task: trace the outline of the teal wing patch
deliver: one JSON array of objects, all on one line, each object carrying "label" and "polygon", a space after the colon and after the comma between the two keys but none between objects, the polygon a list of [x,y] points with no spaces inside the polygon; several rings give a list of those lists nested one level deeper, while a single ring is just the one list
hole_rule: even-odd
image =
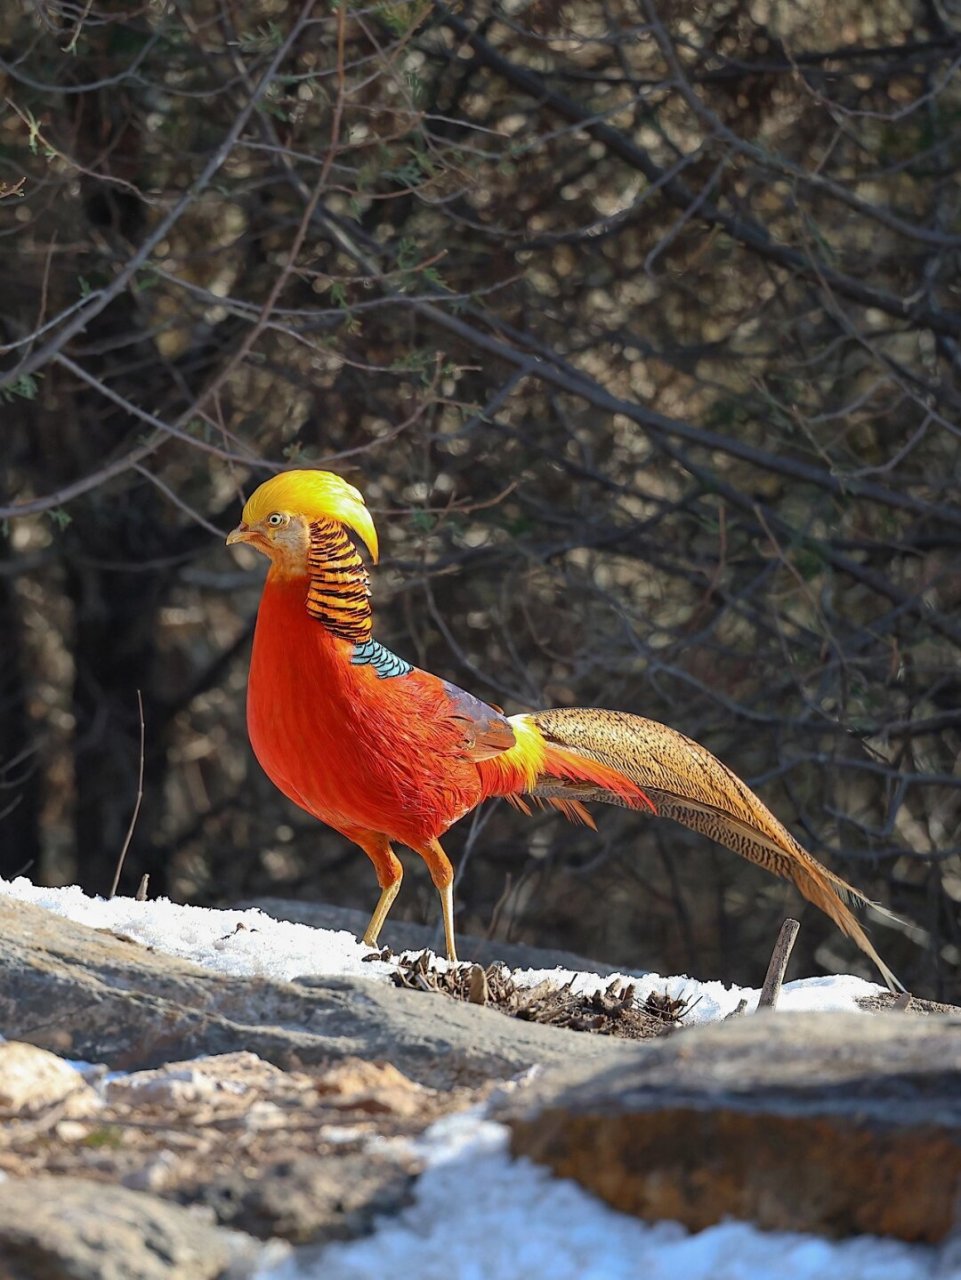
[{"label": "teal wing patch", "polygon": [[373,639],[369,639],[363,642],[355,644],[351,659],[352,665],[369,665],[373,667],[379,679],[383,679],[406,675],[413,670],[412,665],[389,650],[379,642]]}]

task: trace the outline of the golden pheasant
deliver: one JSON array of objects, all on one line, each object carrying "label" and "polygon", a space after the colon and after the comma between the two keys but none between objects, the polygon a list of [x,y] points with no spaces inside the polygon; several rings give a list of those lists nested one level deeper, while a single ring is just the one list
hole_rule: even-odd
[{"label": "golden pheasant", "polygon": [[451,826],[486,798],[501,796],[526,811],[525,796],[593,825],[583,802],[600,800],[676,819],[792,883],[873,960],[890,988],[900,987],[845,902],[865,902],[857,891],[810,855],[746,785],[703,747],[663,724],[629,714],[595,709],[563,709],[510,716],[392,653],[373,637],[367,573],[351,534],[358,537],[376,563],[379,540],[359,490],[331,472],[297,469],[276,475],[253,492],[226,543],[247,543],[271,560],[256,624],[248,687],[247,720],[252,747],[264,771],[287,797],[361,847],[373,863],[381,892],[363,940],[373,947],[402,882],[402,867],[392,845],[403,844],[424,858],[440,897],[448,958],[456,960],[452,895],[453,869],[438,840]]}]

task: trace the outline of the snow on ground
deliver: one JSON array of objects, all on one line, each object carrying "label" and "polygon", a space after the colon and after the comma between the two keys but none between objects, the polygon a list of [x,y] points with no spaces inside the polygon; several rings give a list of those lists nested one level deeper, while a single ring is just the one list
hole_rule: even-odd
[{"label": "snow on ground", "polygon": [[[554,1178],[526,1160],[512,1161],[507,1154],[507,1131],[475,1111],[439,1121],[417,1146],[427,1163],[412,1205],[396,1217],[386,1219],[365,1239],[295,1252],[288,1261],[263,1269],[258,1280],[380,1280],[391,1276],[425,1280],[675,1280],[961,1280],[961,1240],[938,1250],[867,1237],[837,1243],[798,1234],[760,1232],[748,1224],[731,1222],[692,1234],[674,1222],[647,1225],[609,1209],[571,1182]],[[259,975],[285,980],[304,975],[349,975],[386,979],[394,964],[362,959],[370,950],[349,934],[273,920],[258,910],[218,910],[178,905],[165,900],[91,899],[75,887],[48,889],[21,879],[0,882],[0,895],[30,902],[88,926],[113,930],[227,975]],[[652,990],[686,998],[693,1007],[685,1023],[718,1020],[746,999],[748,1011],[756,1005],[758,991],[649,973],[635,983],[640,1001]],[[785,985],[779,1010],[856,1010],[855,997],[882,990],[874,984],[845,976],[810,978]],[[515,981],[533,984],[547,977],[586,992],[605,987],[612,979],[560,969],[517,971]]]},{"label": "snow on ground", "polygon": [[[117,931],[165,953],[179,956],[224,974],[291,980],[297,977],[346,975],[386,979],[397,966],[392,962],[363,960],[372,950],[346,931],[331,931],[274,919],[257,909],[221,910],[175,904],[164,898],[140,902],[123,896],[108,900],[88,897],[77,887],[43,888],[22,877],[9,881],[0,880],[0,895],[32,903],[87,926]],[[651,972],[639,979],[627,974],[641,1003],[652,990],[689,1001],[685,1026],[721,1019],[746,1000],[748,1012],[756,1007],[759,991],[710,981],[701,982],[684,976],[665,977]],[[857,1010],[856,998],[885,990],[877,985],[852,976],[829,976],[804,979],[785,984],[778,1006],[780,1011],[815,1010]],[[560,985],[572,980],[575,990],[589,994],[610,984],[612,978],[558,968],[553,970],[517,970],[512,974],[518,985],[534,985],[546,978]]]},{"label": "snow on ground", "polygon": [[961,1251],[956,1244],[940,1250],[866,1236],[834,1243],[802,1234],[762,1232],[745,1223],[729,1222],[694,1234],[669,1221],[648,1225],[606,1207],[571,1181],[556,1179],[526,1160],[511,1160],[506,1152],[507,1130],[474,1112],[447,1118],[433,1127],[418,1146],[429,1162],[417,1185],[415,1202],[398,1216],[382,1220],[370,1237],[293,1254],[293,1258],[262,1272],[259,1280],[380,1280],[403,1277],[415,1280],[956,1280],[961,1276]]},{"label": "snow on ground", "polygon": [[223,910],[176,904],[163,898],[139,902],[132,898],[116,897],[110,900],[87,896],[77,887],[43,888],[22,877],[9,882],[0,878],[0,895],[28,902],[90,927],[116,931],[163,952],[189,960],[226,975],[261,976],[285,981],[304,975],[388,976],[395,965],[362,959],[372,951],[346,931],[326,931],[291,922],[276,921],[258,909]]}]

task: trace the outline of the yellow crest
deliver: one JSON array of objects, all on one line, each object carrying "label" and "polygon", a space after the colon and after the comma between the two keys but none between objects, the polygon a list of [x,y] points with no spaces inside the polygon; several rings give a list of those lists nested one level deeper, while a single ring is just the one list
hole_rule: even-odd
[{"label": "yellow crest", "polygon": [[335,520],[345,525],[360,537],[375,563],[378,557],[378,540],[374,524],[360,491],[334,473],[320,470],[292,470],[280,473],[258,486],[245,505],[242,518],[247,525],[257,524],[274,511],[307,517],[308,521]]}]

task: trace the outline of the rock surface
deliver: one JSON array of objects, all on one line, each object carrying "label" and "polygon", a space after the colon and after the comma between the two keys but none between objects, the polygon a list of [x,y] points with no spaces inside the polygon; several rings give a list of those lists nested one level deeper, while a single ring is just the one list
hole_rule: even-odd
[{"label": "rock surface", "polygon": [[0,1043],[0,1113],[7,1111],[13,1114],[30,1113],[70,1100],[70,1113],[76,1115],[82,1114],[91,1109],[95,1102],[94,1092],[75,1069],[55,1054],[32,1045],[13,1041]]},{"label": "rock surface", "polygon": [[38,1177],[27,1179],[11,1179],[0,1183],[0,1252],[3,1280],[220,1280],[229,1274],[232,1280],[254,1275],[264,1251],[244,1236],[218,1228],[196,1212],[117,1186],[107,1194],[102,1184],[71,1177]]},{"label": "rock surface", "polygon": [[[431,1122],[504,1093],[528,1102],[511,1110],[516,1150],[530,1152],[630,1211],[680,1217],[695,1227],[728,1212],[766,1224],[839,1232],[869,1229],[935,1240],[955,1183],[961,1017],[795,1015],[745,1018],[640,1044],[507,1017],[495,1009],[366,979],[306,978],[293,982],[223,976],[105,931],[88,929],[30,905],[0,898],[0,1032],[18,1040],[0,1047],[0,1278],[52,1280],[244,1277],[274,1237],[312,1249],[369,1231],[375,1216],[396,1213],[409,1199],[421,1165],[415,1140]],[[469,945],[474,956],[538,968],[583,964],[567,954]],[[115,1079],[101,1066],[80,1076],[56,1054],[125,1071]],[[311,923],[351,928],[343,913],[310,913]],[[424,945],[425,937],[409,925],[395,945]],[[875,1213],[867,1215],[850,1190],[860,1177],[861,1198]],[[530,1084],[527,1067],[544,1068]]]},{"label": "rock surface", "polygon": [[[93,1180],[125,1188],[208,1209],[210,1220],[267,1239],[275,1235],[292,1242],[338,1239],[363,1233],[376,1213],[395,1210],[407,1201],[419,1164],[404,1145],[389,1140],[419,1135],[432,1120],[477,1101],[478,1090],[434,1090],[413,1082],[390,1065],[346,1059],[314,1072],[283,1071],[248,1051],[176,1063],[103,1081],[96,1092],[73,1072],[92,1101],[80,1116],[56,1104],[8,1114],[0,1131],[0,1172],[11,1176],[0,1188],[33,1185],[42,1174],[61,1174],[64,1186]],[[15,1234],[9,1234],[16,1219],[0,1216],[0,1260]]]},{"label": "rock surface", "polygon": [[504,1110],[512,1131],[512,1149],[574,1179],[618,1209],[650,1220],[675,1219],[695,1230],[733,1216],[769,1229],[794,1230],[837,1236],[864,1233],[895,1236],[908,1241],[941,1242],[956,1226],[961,1184],[961,1017],[906,1018],[902,1015],[796,1014],[741,1018],[636,1046],[632,1062],[597,1070],[582,1067],[549,1072]]},{"label": "rock surface", "polygon": [[[17,1039],[0,1046],[0,1269],[0,1276],[36,1280],[195,1278],[245,1275],[244,1248],[253,1258],[263,1247],[257,1237],[316,1243],[363,1234],[378,1214],[397,1212],[408,1200],[420,1165],[402,1139],[417,1137],[434,1119],[484,1100],[496,1083],[536,1065],[618,1061],[631,1052],[629,1044],[508,1018],[497,1011],[364,979],[306,979],[293,983],[219,975],[108,932],[89,929],[31,905],[0,899],[0,1033]],[[117,1080],[92,1072],[88,1082],[56,1054],[127,1072]]]},{"label": "rock surface", "polygon": [[8,1038],[29,1042],[66,1057],[106,1063],[114,1069],[135,1070],[182,1058],[247,1049],[280,1066],[305,1066],[340,1058],[389,1059],[401,1072],[431,1085],[478,1084],[540,1065],[577,1061],[614,1061],[631,1050],[623,1043],[537,1024],[512,1021],[495,1011],[394,988],[385,983],[351,978],[316,978],[287,983],[260,978],[227,977],[104,932],[78,925],[32,905],[0,898],[0,1026]]}]

